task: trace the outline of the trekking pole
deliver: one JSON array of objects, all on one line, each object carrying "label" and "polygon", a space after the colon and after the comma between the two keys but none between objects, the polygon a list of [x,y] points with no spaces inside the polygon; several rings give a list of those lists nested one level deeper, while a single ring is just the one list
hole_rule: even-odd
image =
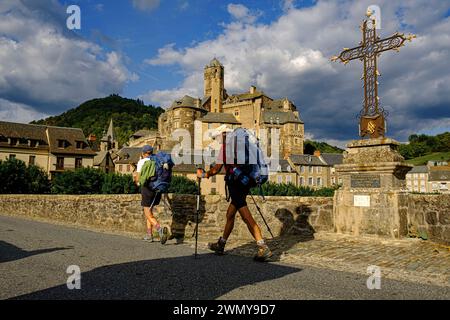
[{"label": "trekking pole", "polygon": [[198,237],[198,226],[199,222],[200,204],[201,190],[200,186],[201,182],[201,178],[197,178],[198,187],[197,202],[196,220],[195,235],[195,259],[197,259]]},{"label": "trekking pole", "polygon": [[272,237],[273,240],[274,236],[271,230],[262,213],[254,198],[252,194],[250,194],[251,197],[257,209],[257,210],[261,216],[269,232]]}]

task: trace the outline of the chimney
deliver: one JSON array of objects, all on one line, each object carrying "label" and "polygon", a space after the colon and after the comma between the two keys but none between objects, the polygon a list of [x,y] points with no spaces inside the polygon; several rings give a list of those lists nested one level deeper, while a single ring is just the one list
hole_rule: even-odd
[{"label": "chimney", "polygon": [[255,86],[251,86],[250,89],[250,94],[254,94],[256,91],[256,87]]},{"label": "chimney", "polygon": [[314,156],[319,157],[321,156],[321,151],[319,150],[315,150],[314,152]]}]

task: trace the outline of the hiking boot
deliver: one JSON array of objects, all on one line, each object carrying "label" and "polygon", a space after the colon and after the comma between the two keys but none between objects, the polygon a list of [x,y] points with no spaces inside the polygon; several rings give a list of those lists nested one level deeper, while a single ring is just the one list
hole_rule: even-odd
[{"label": "hiking boot", "polygon": [[163,243],[163,245],[167,242],[168,238],[168,229],[169,228],[166,227],[162,228],[162,230],[160,234],[160,241],[162,245]]},{"label": "hiking boot", "polygon": [[154,235],[147,234],[143,237],[143,241],[149,242],[153,242],[154,241],[153,236]]},{"label": "hiking boot", "polygon": [[258,249],[257,253],[254,258],[255,261],[261,262],[265,262],[269,261],[273,254],[272,253],[268,246],[260,246]]},{"label": "hiking boot", "polygon": [[221,241],[220,242],[220,238],[216,243],[209,243],[208,246],[209,249],[219,255],[223,255],[224,253],[225,243]]}]

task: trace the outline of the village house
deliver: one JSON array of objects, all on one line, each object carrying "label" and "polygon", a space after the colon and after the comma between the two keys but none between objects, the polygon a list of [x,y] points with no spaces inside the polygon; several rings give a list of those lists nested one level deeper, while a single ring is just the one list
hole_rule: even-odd
[{"label": "village house", "polygon": [[52,177],[57,173],[84,167],[93,167],[96,153],[92,150],[87,141],[82,130],[77,128],[69,128],[6,122],[0,121],[0,159],[9,159],[14,158],[23,161],[28,165],[35,165],[40,167]]}]

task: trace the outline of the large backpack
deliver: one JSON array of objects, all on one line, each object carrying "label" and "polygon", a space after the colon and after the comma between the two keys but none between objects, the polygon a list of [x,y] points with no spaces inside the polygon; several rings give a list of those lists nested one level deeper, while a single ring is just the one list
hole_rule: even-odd
[{"label": "large backpack", "polygon": [[239,179],[242,183],[247,184],[251,187],[260,186],[268,181],[269,175],[269,168],[264,158],[264,155],[259,145],[258,139],[250,132],[246,129],[242,128],[238,128],[226,134],[226,141],[224,141],[224,149],[223,160],[224,164],[232,165],[234,177],[231,178]]},{"label": "large backpack", "polygon": [[172,160],[171,155],[163,152],[159,152],[158,154],[151,156],[151,160],[155,161],[155,166],[156,168],[154,177],[150,179],[149,186],[152,189],[157,191],[161,193],[167,193],[171,182],[172,174],[172,170],[174,163]]}]

